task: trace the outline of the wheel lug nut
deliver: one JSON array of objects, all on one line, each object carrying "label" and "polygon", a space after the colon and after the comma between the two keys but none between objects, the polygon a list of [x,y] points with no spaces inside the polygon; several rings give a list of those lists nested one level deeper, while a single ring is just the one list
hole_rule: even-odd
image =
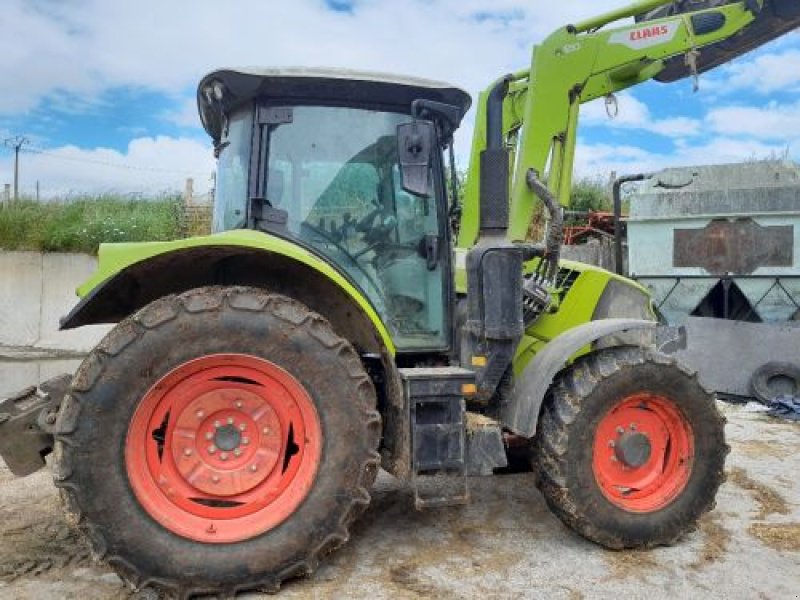
[{"label": "wheel lug nut", "polygon": [[184,455],[187,456],[187,457],[192,455],[192,450],[189,448],[185,448],[183,452]]},{"label": "wheel lug nut", "polygon": [[205,439],[208,440],[212,440],[214,436],[215,435],[211,432],[207,432],[205,435]]},{"label": "wheel lug nut", "polygon": [[241,456],[242,452],[240,448],[235,448],[234,451],[234,455],[237,457]]},{"label": "wheel lug nut", "polygon": [[220,479],[220,477],[216,475],[212,476],[212,482],[215,483],[219,483]]},{"label": "wheel lug nut", "polygon": [[217,419],[214,423],[214,427],[218,429],[221,427],[221,422],[218,420]]},{"label": "wheel lug nut", "polygon": [[228,454],[224,452],[220,454],[220,458],[222,461],[226,461],[228,458]]},{"label": "wheel lug nut", "polygon": [[625,432],[624,428],[620,426],[619,425],[616,429],[616,432],[621,435]]},{"label": "wheel lug nut", "polygon": [[227,422],[229,424],[233,424],[234,422],[234,421],[233,417],[228,417]]},{"label": "wheel lug nut", "polygon": [[262,431],[264,435],[269,435],[270,431],[270,428],[268,427],[264,427]]},{"label": "wheel lug nut", "polygon": [[241,431],[245,431],[246,429],[246,425],[247,424],[243,423],[239,425],[239,430]]},{"label": "wheel lug nut", "polygon": [[245,437],[243,437],[241,441],[242,445],[248,445],[249,443],[249,438]]},{"label": "wheel lug nut", "polygon": [[253,472],[256,472],[257,470],[257,465],[254,464],[250,466],[250,470]]},{"label": "wheel lug nut", "polygon": [[216,452],[216,448],[214,445],[210,445],[208,448],[208,452],[209,454],[213,454]]},{"label": "wheel lug nut", "polygon": [[201,419],[205,416],[204,411],[200,410],[199,409],[196,413],[197,418]]},{"label": "wheel lug nut", "polygon": [[630,428],[633,432],[634,431],[637,429],[636,423],[632,423],[630,424]]},{"label": "wheel lug nut", "polygon": [[240,400],[239,400],[235,402],[235,407],[239,409],[241,409],[243,406],[243,402]]},{"label": "wheel lug nut", "polygon": [[615,441],[613,440],[609,440],[608,445],[610,447],[615,447]]}]

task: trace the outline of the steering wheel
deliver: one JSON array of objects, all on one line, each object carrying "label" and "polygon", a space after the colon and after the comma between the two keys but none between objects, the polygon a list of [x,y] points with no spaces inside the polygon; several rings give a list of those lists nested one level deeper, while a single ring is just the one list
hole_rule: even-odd
[{"label": "steering wheel", "polygon": [[384,301],[382,290],[377,284],[372,277],[357,260],[361,255],[365,253],[365,250],[360,251],[355,256],[350,254],[348,250],[337,241],[330,236],[327,232],[305,221],[301,222],[301,228],[304,227],[308,229],[333,245],[344,256],[353,264],[357,267],[377,293],[379,298]]},{"label": "steering wheel", "polygon": [[409,254],[417,252],[417,247],[413,244],[404,244],[395,242],[381,241],[379,242],[375,242],[371,244],[354,254],[353,258],[358,259],[369,251],[374,250],[380,247],[384,247],[388,250],[393,250],[404,251]]},{"label": "steering wheel", "polygon": [[336,248],[349,256],[349,252],[341,245],[339,241],[335,240],[329,233],[317,227],[306,221],[301,222],[301,227],[304,227],[310,230],[314,233],[318,235],[326,241],[334,245]]}]

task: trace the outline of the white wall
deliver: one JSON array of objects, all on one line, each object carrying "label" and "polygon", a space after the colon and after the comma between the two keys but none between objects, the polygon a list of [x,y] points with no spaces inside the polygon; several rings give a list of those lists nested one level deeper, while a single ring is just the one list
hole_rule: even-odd
[{"label": "white wall", "polygon": [[0,346],[24,346],[76,352],[86,352],[96,345],[111,327],[104,325],[87,326],[68,331],[59,331],[59,320],[79,302],[74,289],[89,277],[96,267],[96,257],[81,254],[18,252],[0,252]]}]

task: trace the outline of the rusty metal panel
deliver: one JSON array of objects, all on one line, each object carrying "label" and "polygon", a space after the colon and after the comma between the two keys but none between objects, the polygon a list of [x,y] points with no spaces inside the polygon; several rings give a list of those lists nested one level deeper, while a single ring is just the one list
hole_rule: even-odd
[{"label": "rusty metal panel", "polygon": [[794,244],[794,229],[793,225],[769,226],[761,226],[751,218],[731,219],[714,219],[702,229],[674,229],[673,267],[700,267],[714,275],[737,274],[750,274],[760,267],[792,267]]}]

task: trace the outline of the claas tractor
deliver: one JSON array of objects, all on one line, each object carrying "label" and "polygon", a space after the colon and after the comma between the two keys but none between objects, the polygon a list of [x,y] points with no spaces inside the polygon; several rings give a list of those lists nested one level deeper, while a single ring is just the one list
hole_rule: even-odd
[{"label": "claas tractor", "polygon": [[[469,502],[469,477],[490,475],[521,457],[530,463],[545,500],[558,517],[581,535],[611,549],[651,547],[677,541],[713,506],[728,449],[713,394],[700,386],[691,368],[658,351],[658,319],[644,287],[598,268],[559,259],[564,209],[569,203],[579,105],[654,78],[690,78],[799,24],[798,1],[750,0],[741,2],[649,0],[557,31],[534,49],[531,67],[499,78],[480,96],[464,201],[454,195],[453,135],[470,107],[470,95],[455,86],[421,79],[337,70],[303,69],[215,70],[200,81],[197,96],[200,117],[218,158],[212,235],[169,242],[101,245],[97,272],[77,290],[81,300],[62,322],[63,329],[99,323],[117,323],[74,374],[0,403],[0,451],[13,473],[23,476],[41,467],[52,449],[52,472],[68,518],[84,533],[95,554],[135,588],[152,588],[180,597],[278,588],[284,580],[312,572],[324,556],[348,541],[350,526],[370,503],[370,489],[380,467],[409,485],[417,510]],[[531,242],[526,233],[539,206],[546,214],[544,241]]]}]

